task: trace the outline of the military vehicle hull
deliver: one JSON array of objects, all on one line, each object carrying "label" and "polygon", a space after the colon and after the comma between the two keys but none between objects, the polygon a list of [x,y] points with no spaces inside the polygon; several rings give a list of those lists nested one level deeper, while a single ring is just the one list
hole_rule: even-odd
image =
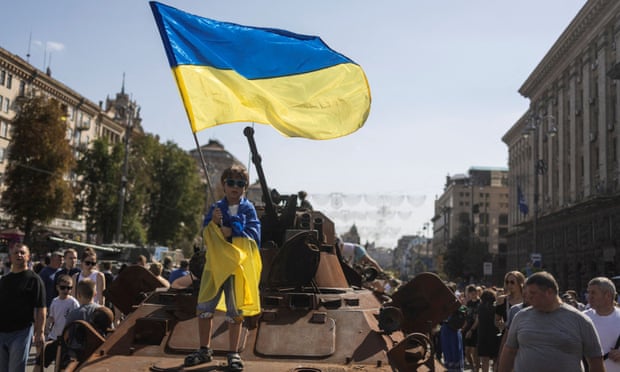
[{"label": "military vehicle hull", "polygon": [[[335,238],[335,228],[330,219],[319,211],[301,210],[294,195],[274,201],[266,184],[253,138],[246,127],[246,131],[261,184],[265,206],[258,209],[262,225],[260,253],[263,267],[260,283],[261,314],[244,319],[240,350],[246,371],[256,372],[293,371],[297,372],[392,371],[439,371],[444,369],[435,361],[430,335],[431,329],[459,307],[458,300],[435,274],[421,274],[389,296],[370,283],[359,273],[344,262]],[[78,371],[175,371],[190,370],[213,371],[226,370],[226,357],[229,340],[224,314],[215,313],[212,344],[215,354],[214,360],[209,363],[186,369],[182,367],[184,357],[199,347],[198,320],[195,314],[197,288],[177,289],[163,289],[157,279],[147,270],[133,265],[122,271],[105,294],[126,316],[120,325],[103,340],[91,337],[99,344],[86,348],[90,351],[79,356]]]}]

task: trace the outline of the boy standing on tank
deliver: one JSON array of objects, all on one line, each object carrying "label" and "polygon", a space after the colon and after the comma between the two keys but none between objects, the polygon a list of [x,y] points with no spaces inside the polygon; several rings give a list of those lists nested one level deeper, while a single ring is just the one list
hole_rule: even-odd
[{"label": "boy standing on tank", "polygon": [[[229,340],[228,367],[230,371],[242,371],[244,366],[239,353],[243,317],[257,315],[260,311],[258,288],[261,268],[261,261],[258,249],[260,242],[261,226],[254,206],[243,196],[248,184],[248,175],[244,168],[234,166],[224,170],[221,180],[225,196],[213,205],[204,219],[204,241],[206,248],[206,260],[201,280],[197,307],[200,341],[200,349],[187,356],[184,362],[185,367],[211,361],[213,353],[211,346],[211,332],[213,324],[213,317],[215,310],[226,311],[226,319],[228,323]],[[223,292],[225,299],[221,298]]]}]

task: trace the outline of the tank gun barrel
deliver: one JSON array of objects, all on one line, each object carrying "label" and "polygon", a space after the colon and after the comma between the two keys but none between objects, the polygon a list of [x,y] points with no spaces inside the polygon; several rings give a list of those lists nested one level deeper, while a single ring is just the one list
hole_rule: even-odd
[{"label": "tank gun barrel", "polygon": [[96,250],[106,251],[109,252],[118,253],[122,250],[120,248],[108,247],[101,246],[87,243],[84,243],[68,239],[64,239],[51,236],[47,239],[54,241],[65,244],[75,245],[83,247],[87,247],[92,248]]},{"label": "tank gun barrel", "polygon": [[247,138],[252,155],[252,162],[254,163],[258,175],[264,202],[265,202],[265,216],[267,220],[265,226],[263,226],[263,235],[266,235],[267,239],[263,237],[262,241],[270,240],[274,240],[273,235],[268,232],[270,231],[274,232],[277,228],[279,221],[278,215],[275,208],[271,194],[269,191],[264,173],[262,167],[262,160],[258,152],[255,140],[254,139],[254,129],[250,127],[246,127],[244,130],[244,134]]}]

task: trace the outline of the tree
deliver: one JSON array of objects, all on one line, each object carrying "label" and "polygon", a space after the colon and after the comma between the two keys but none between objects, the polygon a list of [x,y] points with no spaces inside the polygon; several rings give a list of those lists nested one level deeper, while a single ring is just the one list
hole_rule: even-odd
[{"label": "tree", "polygon": [[[153,244],[172,246],[183,249],[190,255],[194,239],[200,231],[205,200],[204,187],[200,181],[195,161],[192,157],[173,143],[160,144],[156,136],[149,134],[132,133],[131,144],[129,149],[127,182],[122,227],[123,241],[140,245]],[[80,179],[80,197],[76,205],[76,211],[83,213],[86,219],[89,235],[96,235],[98,242],[108,243],[113,241],[117,225],[119,203],[118,194],[124,156],[124,148],[121,143],[111,146],[103,139],[98,139],[78,162],[77,173]]]},{"label": "tree", "polygon": [[96,243],[109,243],[113,241],[118,217],[118,192],[123,154],[122,144],[111,146],[105,138],[100,138],[93,141],[92,147],[85,152],[82,158],[78,160],[76,171],[80,181],[76,189],[75,213],[77,218],[82,214],[86,222],[87,239],[90,243],[91,237],[96,237]]},{"label": "tree", "polygon": [[184,249],[186,254],[190,254],[194,239],[201,229],[206,196],[204,192],[204,187],[201,183],[195,160],[188,154],[172,142],[168,142],[161,146],[157,154],[157,158],[153,159],[153,182],[158,192],[150,194],[150,212],[148,217],[149,231],[148,237],[149,241]]},{"label": "tree", "polygon": [[459,278],[463,278],[467,279],[471,277],[479,281],[483,276],[483,265],[484,261],[489,259],[488,246],[479,239],[474,237],[470,230],[469,223],[464,223],[448,245],[445,255],[445,263],[444,268],[446,272],[451,279]]},{"label": "tree", "polygon": [[66,134],[67,128],[64,119],[64,113],[57,101],[43,97],[33,97],[22,102],[16,117],[12,123],[13,129],[5,181],[6,188],[2,194],[2,206],[5,212],[11,215],[14,224],[23,228],[25,235],[25,240],[29,241],[32,230],[36,224],[47,224],[54,218],[71,212],[72,202],[72,191],[69,184],[65,178],[75,163]]},{"label": "tree", "polygon": [[463,264],[469,244],[469,236],[468,227],[462,224],[461,227],[456,235],[451,240],[447,247],[444,258],[444,269],[446,273],[451,280],[456,278],[463,277],[464,273],[464,266]]}]

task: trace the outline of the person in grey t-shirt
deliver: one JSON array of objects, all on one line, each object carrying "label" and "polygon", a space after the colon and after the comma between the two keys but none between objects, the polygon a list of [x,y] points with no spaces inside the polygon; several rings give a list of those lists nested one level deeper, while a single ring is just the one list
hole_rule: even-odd
[{"label": "person in grey t-shirt", "polygon": [[597,333],[592,321],[572,306],[564,304],[558,296],[558,285],[554,277],[546,272],[537,272],[529,277],[525,283],[525,298],[530,307],[523,309],[516,314],[509,328],[507,339],[501,354],[499,368],[500,372],[508,371],[523,372],[562,372],[583,371],[582,358],[585,357],[589,365],[589,372],[604,372],[603,353]]}]

